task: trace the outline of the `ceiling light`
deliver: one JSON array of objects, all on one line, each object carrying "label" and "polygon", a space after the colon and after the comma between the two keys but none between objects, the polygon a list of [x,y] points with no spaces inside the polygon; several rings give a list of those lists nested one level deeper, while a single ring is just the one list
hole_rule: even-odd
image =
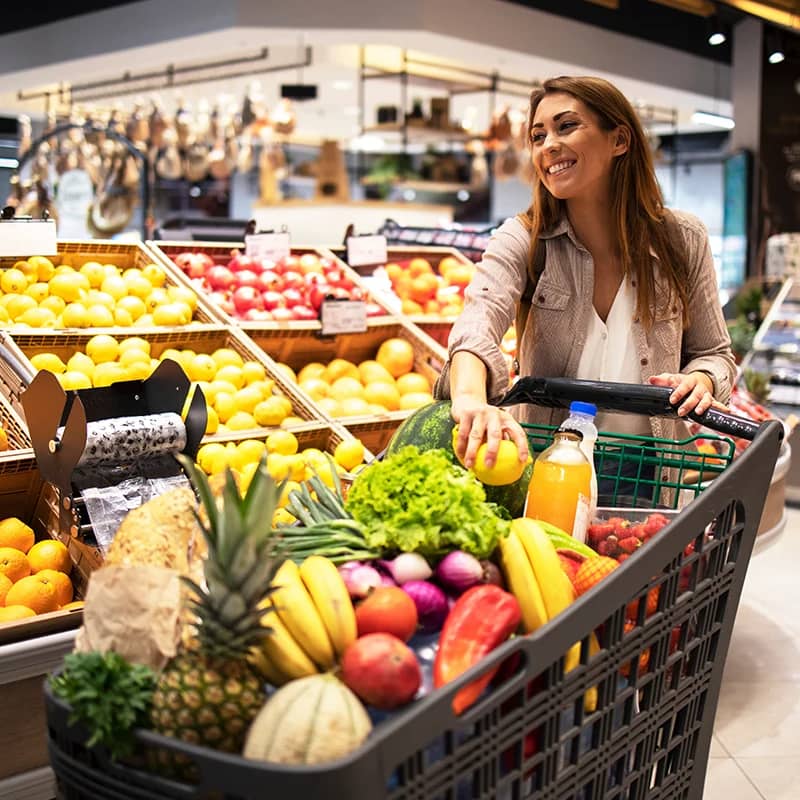
[{"label": "ceiling light", "polygon": [[777,64],[782,62],[786,59],[782,49],[778,49],[772,50],[768,56],[768,60],[770,64]]},{"label": "ceiling light", "polygon": [[719,20],[715,14],[707,19],[707,41],[710,46],[717,46],[721,45],[727,41],[727,36],[724,25]]},{"label": "ceiling light", "polygon": [[727,39],[724,33],[718,30],[718,31],[713,32],[709,35],[708,40],[709,45],[713,46],[717,46],[723,44]]},{"label": "ceiling light", "polygon": [[765,38],[766,50],[768,57],[769,64],[779,64],[785,60],[782,38],[777,30],[773,30],[768,32]]},{"label": "ceiling light", "polygon": [[692,123],[697,124],[706,125],[729,130],[734,128],[735,124],[731,117],[711,112],[695,111],[692,116]]}]

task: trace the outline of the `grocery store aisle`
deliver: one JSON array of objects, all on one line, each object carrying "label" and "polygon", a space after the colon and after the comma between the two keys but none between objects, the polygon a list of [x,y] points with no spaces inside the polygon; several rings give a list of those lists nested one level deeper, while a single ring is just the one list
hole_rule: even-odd
[{"label": "grocery store aisle", "polygon": [[751,561],[737,618],[723,682],[708,770],[704,800],[797,800],[800,796],[800,629],[800,581],[797,574],[800,561],[800,509],[789,509],[786,529],[775,543],[757,553]]}]

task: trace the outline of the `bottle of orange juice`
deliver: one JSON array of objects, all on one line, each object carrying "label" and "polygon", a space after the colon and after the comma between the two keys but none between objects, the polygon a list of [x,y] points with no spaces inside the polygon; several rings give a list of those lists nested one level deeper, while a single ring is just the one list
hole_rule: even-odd
[{"label": "bottle of orange juice", "polygon": [[591,486],[592,468],[580,446],[581,438],[580,431],[556,431],[553,444],[539,455],[534,465],[533,473],[528,489],[525,513],[527,517],[548,522],[571,534],[581,542],[585,542],[587,529],[590,522]]}]

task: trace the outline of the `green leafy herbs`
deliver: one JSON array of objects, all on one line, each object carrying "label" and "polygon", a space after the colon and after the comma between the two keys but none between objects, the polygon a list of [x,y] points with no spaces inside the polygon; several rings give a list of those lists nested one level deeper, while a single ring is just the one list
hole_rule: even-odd
[{"label": "green leafy herbs", "polygon": [[373,550],[415,552],[428,556],[437,556],[454,549],[460,549],[485,559],[494,551],[499,537],[507,535],[510,523],[499,516],[496,506],[487,502],[484,488],[469,472],[451,462],[444,451],[436,449],[420,452],[416,446],[406,446],[392,455],[362,471],[353,482],[346,501],[346,510],[364,527],[367,545]]},{"label": "green leafy herbs", "polygon": [[113,759],[130,754],[133,749],[133,730],[148,723],[151,702],[156,684],[156,676],[149,667],[130,663],[116,652],[71,653],[65,657],[63,670],[49,680],[54,695],[67,702],[73,710],[68,724],[83,723],[91,734],[86,746],[102,745],[108,748]]}]

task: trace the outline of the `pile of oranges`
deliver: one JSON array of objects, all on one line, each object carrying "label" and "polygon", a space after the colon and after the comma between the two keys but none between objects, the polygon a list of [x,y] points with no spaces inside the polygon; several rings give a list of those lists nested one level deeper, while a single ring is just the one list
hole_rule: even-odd
[{"label": "pile of oranges", "polygon": [[36,542],[33,530],[15,516],[0,521],[0,624],[59,610],[66,610],[82,606],[81,601],[73,602],[73,586],[69,576],[71,561],[67,548],[60,541],[49,539]]},{"label": "pile of oranges", "polygon": [[297,384],[325,413],[334,418],[379,415],[391,411],[416,409],[433,401],[431,384],[426,376],[414,370],[415,354],[412,344],[406,339],[392,337],[381,343],[374,357],[356,364],[340,357],[326,363],[310,362],[297,373]]},{"label": "pile of oranges", "polygon": [[429,260],[421,257],[387,263],[385,269],[393,290],[400,300],[402,313],[410,315],[428,314],[453,318],[459,315],[463,307],[463,294],[474,273],[474,265],[465,264],[453,256],[446,256],[438,263],[436,272]]}]

